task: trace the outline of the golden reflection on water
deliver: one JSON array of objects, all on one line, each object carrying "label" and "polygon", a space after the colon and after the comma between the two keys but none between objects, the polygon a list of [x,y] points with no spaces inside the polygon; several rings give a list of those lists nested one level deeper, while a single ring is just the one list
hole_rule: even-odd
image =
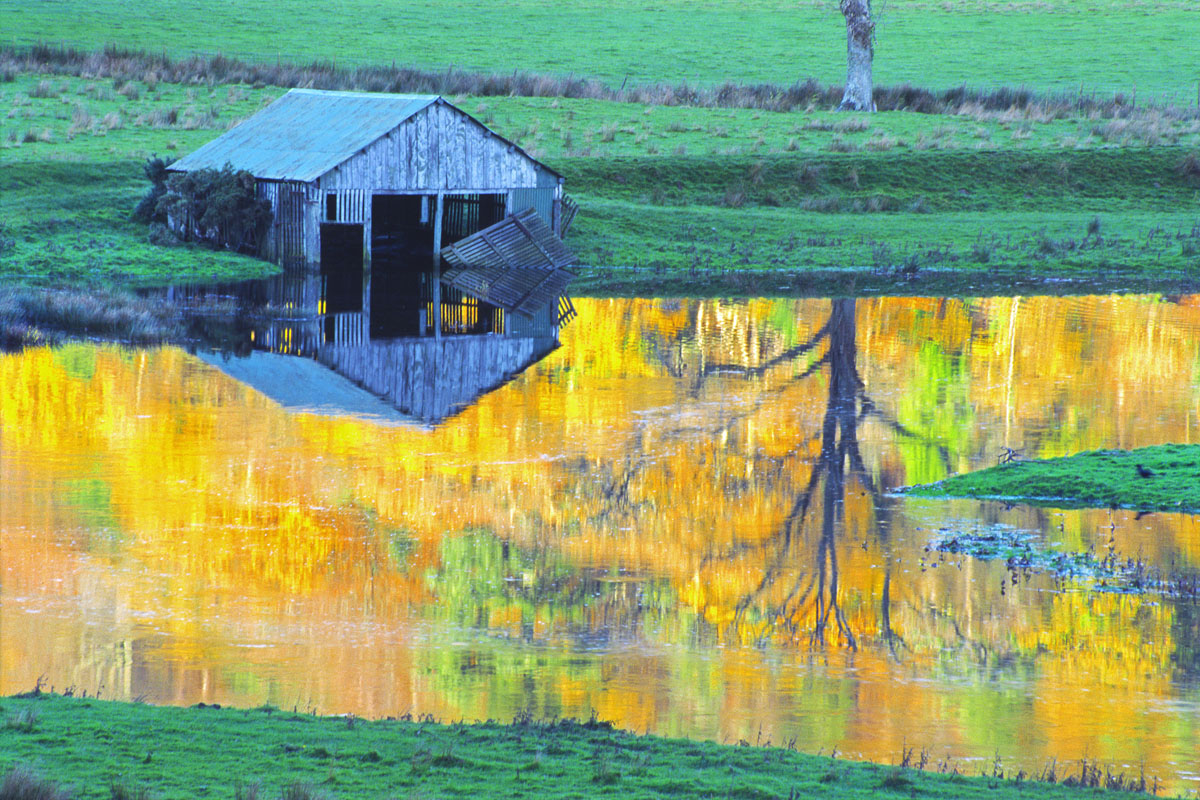
[{"label": "golden reflection on water", "polygon": [[371,716],[428,713],[446,720],[592,714],[626,728],[731,741],[771,741],[889,761],[908,743],[941,758],[1008,758],[1028,769],[1083,755],[1139,763],[1182,786],[1200,729],[1200,611],[1187,603],[1150,595],[1059,589],[1046,574],[1012,582],[1002,564],[924,551],[939,529],[1001,524],[1032,532],[1049,547],[1100,552],[1107,546],[1166,570],[1200,565],[1200,528],[1193,517],[900,500],[887,490],[992,463],[1003,445],[1043,458],[1087,449],[1195,441],[1200,405],[1200,313],[1192,299],[1099,297],[956,300],[584,301],[555,354],[437,428],[380,427],[355,419],[293,414],[180,350],[77,345],[0,356],[0,694],[28,689],[36,680],[158,702],[262,703]]}]

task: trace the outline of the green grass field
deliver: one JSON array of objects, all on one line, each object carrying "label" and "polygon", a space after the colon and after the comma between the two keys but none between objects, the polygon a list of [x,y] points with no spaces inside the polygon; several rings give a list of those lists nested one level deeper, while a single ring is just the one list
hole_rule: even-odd
[{"label": "green grass field", "polygon": [[[577,291],[593,293],[778,293],[1192,290],[1200,287],[1200,112],[1195,108],[1200,54],[1187,37],[1200,21],[1200,6],[1178,0],[896,1],[879,5],[877,84],[909,82],[922,87],[1025,85],[1042,92],[1123,92],[1125,104],[1092,110],[1051,103],[996,109],[961,103],[953,113],[840,114],[815,107],[785,113],[556,97],[454,96],[452,101],[564,173],[583,210],[569,239],[584,265]],[[541,4],[525,0],[482,6],[452,0],[400,6],[365,0],[312,9],[270,2],[255,7],[148,0],[132,12],[110,0],[76,4],[19,3],[6,18],[5,46],[51,41],[78,48],[114,44],[174,56],[219,52],[268,62],[325,59],[341,67],[393,64],[509,73],[513,69],[634,84],[789,82],[807,76],[837,83],[844,64],[844,29],[835,3],[758,0],[735,7],[711,2]],[[146,229],[125,218],[144,188],[139,164],[152,153],[173,158],[193,150],[287,89],[273,84],[224,85],[198,71],[182,83],[167,83],[153,72],[114,75],[112,63],[89,60],[63,72],[8,66],[0,70],[0,276],[28,284],[157,284],[266,274],[270,267],[227,254],[150,245]]]},{"label": "green grass field", "polygon": [[259,109],[265,93],[234,87],[216,97],[207,89],[161,85],[152,91],[144,84],[117,92],[111,81],[64,81],[36,77],[0,84],[0,180],[0,278],[29,284],[156,284],[272,275],[274,266],[230,253],[219,253],[192,247],[165,248],[148,243],[146,226],[130,220],[130,212],[148,185],[140,166],[152,152],[174,158],[212,138],[232,121]]},{"label": "green grass field", "polygon": [[[0,797],[53,799],[78,798],[284,798],[288,800],[407,797],[618,798],[886,798],[902,796],[973,798],[1073,798],[1095,796],[1096,789],[995,776],[1004,769],[988,764],[989,777],[963,776],[954,766],[930,764],[927,770],[848,762],[767,746],[730,746],[617,732],[602,723],[437,724],[431,721],[364,721],[349,717],[320,717],[275,709],[177,708],[73,698],[43,693],[35,697],[0,699]],[[1085,781],[1129,785],[1129,779],[1096,766]],[[1065,763],[1057,767],[1062,783],[1079,780]]]},{"label": "green grass field", "polygon": [[[715,0],[668,0],[652,4],[631,0],[479,3],[461,0],[415,3],[356,0],[311,5],[272,1],[251,4],[146,0],[133,7],[119,0],[63,0],[53,3],[20,1],[7,4],[1,44],[64,43],[90,49],[113,43],[181,56],[200,51],[263,60],[331,60],[343,65],[393,63],[427,67],[509,72],[515,69],[596,77],[610,84],[761,82],[788,84],[811,77],[828,84],[842,81],[845,73],[844,23],[834,0],[754,0],[732,4]],[[1200,50],[1192,41],[1200,23],[1200,8],[1189,0],[893,0],[875,5],[879,14],[876,79],[880,85],[910,83],[926,87],[1026,85],[1040,90],[1130,92],[1195,104],[1200,73]]]},{"label": "green grass field", "polygon": [[[654,106],[591,100],[460,96],[452,100],[564,173],[583,210],[568,240],[583,262],[580,291],[596,293],[691,293],[993,292],[1037,286],[1049,291],[1187,289],[1200,278],[1200,120],[1156,110],[1114,119],[1083,119],[1031,110],[934,115],[898,112],[870,115]],[[275,86],[188,85],[42,74],[15,74],[0,86],[0,187],[5,201],[0,223],[0,275],[29,284],[161,284],[268,274],[272,267],[246,258],[196,249],[155,247],[128,214],[146,188],[140,165],[151,154],[174,157],[190,151],[285,91]]]}]

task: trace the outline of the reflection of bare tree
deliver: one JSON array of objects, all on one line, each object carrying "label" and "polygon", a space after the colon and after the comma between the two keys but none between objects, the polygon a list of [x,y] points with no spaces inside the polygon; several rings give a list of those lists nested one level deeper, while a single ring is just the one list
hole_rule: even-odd
[{"label": "reflection of bare tree", "polygon": [[[797,356],[808,352],[823,342],[828,346],[821,358],[797,376],[800,380],[819,371],[828,371],[828,397],[821,429],[819,455],[804,489],[796,496],[777,536],[759,546],[774,551],[757,586],[739,600],[739,616],[752,607],[765,608],[769,617],[796,632],[811,619],[810,641],[823,645],[832,630],[847,647],[856,648],[858,639],[845,616],[839,591],[838,531],[844,526],[848,483],[856,486],[869,500],[874,519],[873,533],[882,545],[888,536],[891,501],[883,495],[863,460],[859,444],[859,428],[866,419],[874,418],[898,435],[915,436],[879,408],[867,393],[856,364],[856,338],[855,299],[834,299],[829,320],[808,343],[792,350]],[[890,563],[884,581],[881,635],[893,649],[901,643],[890,627]],[[814,546],[812,570],[796,569],[798,550]],[[811,513],[817,504],[820,508],[820,525],[814,537],[804,535],[806,527],[815,520]],[[779,582],[792,575],[791,584],[784,589]]]},{"label": "reflection of bare tree", "polygon": [[[754,492],[782,489],[787,511],[774,536],[738,538],[703,555],[700,571],[741,562],[762,576],[735,601],[735,618],[740,624],[756,618],[796,636],[805,632],[814,645],[834,639],[854,649],[864,632],[854,630],[843,606],[840,561],[860,541],[845,542],[847,495],[865,527],[864,535],[883,551],[884,571],[878,632],[893,650],[904,645],[891,629],[891,558],[888,540],[893,501],[883,495],[861,452],[858,434],[867,421],[895,437],[909,438],[937,448],[948,463],[946,448],[912,432],[873,401],[857,368],[856,300],[833,300],[828,319],[804,339],[752,364],[717,358],[674,371],[689,381],[689,396],[699,399],[710,396],[710,383],[739,378],[768,380],[731,411],[724,409],[715,427],[708,421],[658,431],[652,442],[660,443],[668,439],[720,441],[750,421],[788,399],[789,390],[822,374],[829,380],[820,429],[803,431],[804,440],[782,459],[754,453],[756,480],[746,488]],[[626,452],[624,459],[588,467],[595,494],[603,498],[599,516],[607,527],[636,526],[644,504],[654,504],[654,495],[633,491],[657,465],[653,447]],[[787,479],[805,470],[809,444],[819,439],[819,452],[801,488]],[[735,352],[737,342],[756,336],[753,331],[734,330],[718,349]],[[724,492],[738,491],[729,476],[721,475]]]}]

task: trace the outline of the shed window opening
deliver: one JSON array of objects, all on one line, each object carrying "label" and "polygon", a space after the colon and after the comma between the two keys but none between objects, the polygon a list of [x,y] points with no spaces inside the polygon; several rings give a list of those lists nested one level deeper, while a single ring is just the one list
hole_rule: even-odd
[{"label": "shed window opening", "polygon": [[467,194],[445,196],[442,247],[453,243],[492,225],[505,218],[507,194]]},{"label": "shed window opening", "polygon": [[333,193],[328,193],[325,199],[325,220],[332,222],[337,221],[337,212],[338,206],[337,199],[337,195]]}]

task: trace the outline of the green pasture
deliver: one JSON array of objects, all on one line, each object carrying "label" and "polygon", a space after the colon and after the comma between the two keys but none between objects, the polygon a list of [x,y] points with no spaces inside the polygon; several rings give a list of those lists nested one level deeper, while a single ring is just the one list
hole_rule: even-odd
[{"label": "green pasture", "polygon": [[[925,771],[801,754],[781,747],[723,745],[620,732],[601,722],[538,722],[525,718],[510,723],[438,724],[432,721],[366,721],[350,717],[323,717],[266,707],[250,710],[213,707],[173,708],[41,694],[0,699],[0,795],[5,797],[74,798],[279,798],[294,800],[403,797],[672,798],[874,798],[901,797],[1073,798],[1096,795],[1097,790],[1044,782],[1027,776],[1005,779],[1003,766],[989,764],[987,776],[965,776],[946,762]],[[1084,779],[1130,786],[1130,777],[1091,766]],[[1078,781],[1065,762],[1058,766],[1058,779]]]},{"label": "green pasture", "polygon": [[[111,43],[177,56],[215,52],[255,60],[331,60],[341,65],[388,64],[503,72],[515,69],[599,78],[611,85],[687,82],[702,85],[730,82],[788,84],[809,78],[837,84],[845,75],[845,25],[834,0],[750,0],[736,4],[714,0],[667,0],[651,4],[629,0],[570,0],[553,3],[531,0],[486,3],[452,0],[424,3],[348,0],[330,4],[301,4],[272,0],[256,3],[150,0],[132,5],[118,0],[15,1],[7,4],[1,44],[62,43],[91,50]],[[1194,44],[1200,9],[1188,0],[892,0],[875,4],[878,13],[876,79],[880,85],[909,83],[929,88],[1027,86],[1040,90],[1126,92],[1195,104],[1200,73],[1200,51]]]},{"label": "green pasture", "polygon": [[[1194,291],[1200,288],[1200,233],[1195,212],[1167,213],[1146,212],[1097,215],[1079,211],[1006,213],[964,212],[933,214],[881,213],[809,213],[783,208],[660,207],[588,197],[588,212],[568,241],[586,264],[603,265],[583,270],[574,288],[577,294],[670,295],[952,295],[983,296],[1014,293],[1050,294],[1103,292]],[[1097,218],[1101,219],[1099,236],[1087,234]]]},{"label": "green pasture", "polygon": [[1090,118],[1037,109],[996,111],[968,108],[959,114],[931,115],[902,112],[850,114],[814,109],[801,112],[776,112],[751,109],[720,109],[636,104],[587,99],[524,97],[482,98],[452,97],[464,110],[520,143],[537,158],[644,156],[762,156],[793,153],[815,154],[1001,150],[1070,150],[1168,145],[1200,148],[1200,118],[1151,109],[1127,118]]},{"label": "green pasture", "polygon": [[150,244],[146,226],[130,220],[130,212],[148,186],[140,166],[153,152],[171,158],[195,148],[260,107],[267,94],[239,87],[223,87],[219,93],[206,88],[146,84],[113,86],[112,81],[48,80],[42,75],[0,84],[0,227],[0,278],[35,284],[156,284],[266,276],[276,271],[272,265],[241,256],[189,247],[168,248]]},{"label": "green pasture", "polygon": [[[592,293],[696,293],[987,292],[1021,290],[1040,281],[1043,291],[1185,289],[1200,285],[1200,121],[1153,108],[1131,116],[1092,119],[1039,110],[932,115],[901,112],[861,115],[651,106],[575,98],[459,97],[454,102],[562,172],[583,209],[568,239],[585,266],[577,290]],[[273,266],[231,254],[151,245],[148,230],[127,217],[146,187],[140,166],[151,154],[172,158],[191,151],[283,93],[282,87],[164,83],[151,76],[139,81],[18,74],[0,85],[0,276],[28,283],[160,284],[269,274]]]}]

